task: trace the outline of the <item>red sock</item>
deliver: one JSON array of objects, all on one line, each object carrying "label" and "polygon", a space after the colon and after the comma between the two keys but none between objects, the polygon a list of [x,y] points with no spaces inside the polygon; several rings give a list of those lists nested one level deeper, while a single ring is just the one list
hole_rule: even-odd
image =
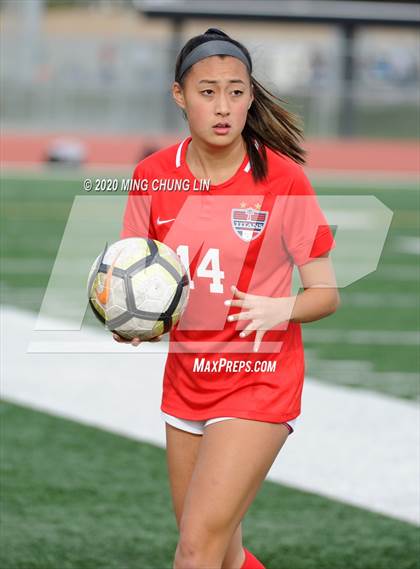
[{"label": "red sock", "polygon": [[245,559],[244,563],[241,568],[242,569],[266,569],[264,565],[248,550],[244,548],[245,555]]}]

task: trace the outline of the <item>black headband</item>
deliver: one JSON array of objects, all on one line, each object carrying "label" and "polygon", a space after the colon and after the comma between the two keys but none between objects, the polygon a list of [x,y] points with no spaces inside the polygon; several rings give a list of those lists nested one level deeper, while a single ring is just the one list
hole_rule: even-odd
[{"label": "black headband", "polygon": [[205,58],[216,55],[228,55],[236,58],[242,61],[245,64],[250,74],[252,70],[250,62],[241,49],[231,42],[222,40],[210,40],[196,47],[187,55],[182,64],[179,71],[179,76],[180,80],[183,75],[192,65]]}]

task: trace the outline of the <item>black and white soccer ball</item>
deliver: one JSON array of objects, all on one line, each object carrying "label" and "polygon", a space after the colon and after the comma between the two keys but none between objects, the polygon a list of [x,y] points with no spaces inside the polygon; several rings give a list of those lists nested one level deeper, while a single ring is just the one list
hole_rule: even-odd
[{"label": "black and white soccer ball", "polygon": [[98,256],[91,268],[88,279],[88,291],[89,303],[94,313],[107,328],[128,340],[138,337],[142,340],[148,340],[168,332],[179,320],[187,304],[189,295],[189,281],[187,272],[179,257],[170,247],[156,240],[144,238],[127,238],[106,246],[104,252]]}]

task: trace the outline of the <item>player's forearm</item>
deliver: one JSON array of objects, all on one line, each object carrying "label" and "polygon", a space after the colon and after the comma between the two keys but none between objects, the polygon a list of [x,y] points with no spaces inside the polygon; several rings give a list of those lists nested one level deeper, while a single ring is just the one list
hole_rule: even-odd
[{"label": "player's forearm", "polygon": [[335,312],[339,306],[340,302],[339,294],[337,288],[308,288],[296,296],[291,315],[290,320],[294,322],[302,323],[315,321],[323,318]]}]

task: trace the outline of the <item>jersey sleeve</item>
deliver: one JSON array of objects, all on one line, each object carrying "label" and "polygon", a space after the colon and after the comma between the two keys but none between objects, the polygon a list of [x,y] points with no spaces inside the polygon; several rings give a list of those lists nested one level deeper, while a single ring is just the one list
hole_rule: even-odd
[{"label": "jersey sleeve", "polygon": [[120,235],[121,239],[132,237],[142,237],[156,239],[155,230],[151,219],[152,201],[152,197],[148,190],[142,190],[140,186],[135,183],[145,178],[145,172],[140,162],[135,169],[132,177],[133,183],[127,199],[123,220],[123,226]]},{"label": "jersey sleeve", "polygon": [[291,185],[284,210],[282,235],[285,246],[295,265],[303,265],[335,248],[335,243],[332,231],[319,205],[317,197],[303,169],[299,166],[298,171]]}]

